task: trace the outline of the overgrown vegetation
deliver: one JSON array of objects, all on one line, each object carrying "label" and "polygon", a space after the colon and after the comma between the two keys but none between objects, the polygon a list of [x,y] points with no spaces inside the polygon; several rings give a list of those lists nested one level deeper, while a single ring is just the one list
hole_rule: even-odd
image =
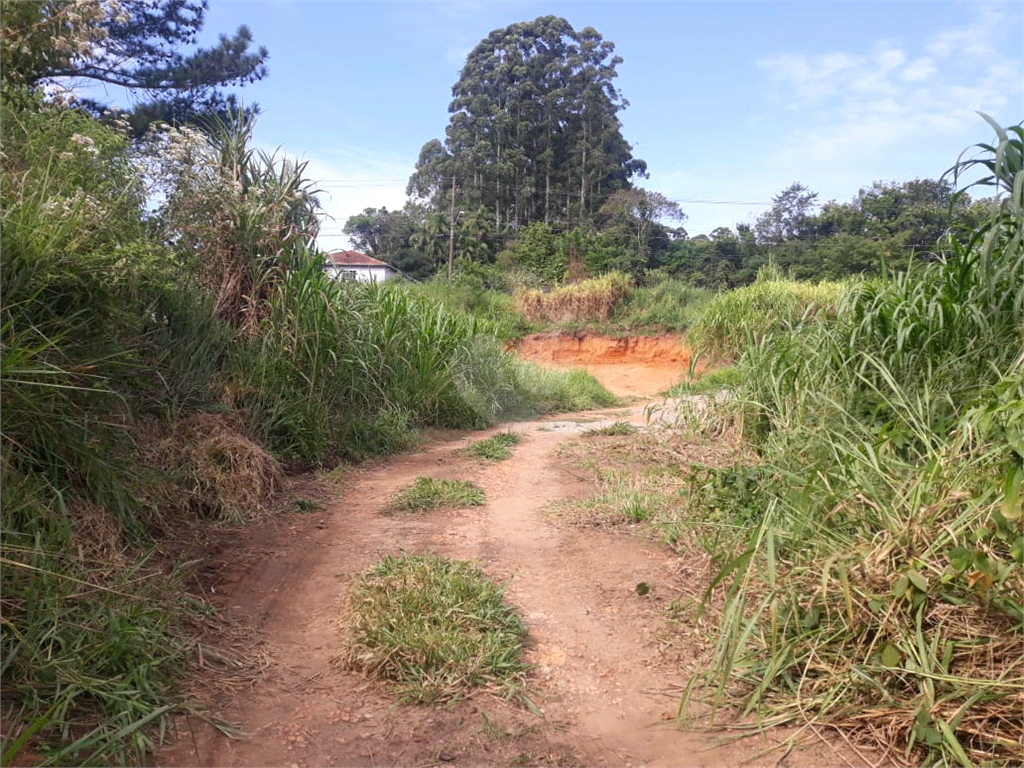
[{"label": "overgrown vegetation", "polygon": [[401,688],[403,700],[426,703],[453,700],[470,694],[479,688],[508,697],[523,684],[526,666],[521,657],[527,630],[513,608],[504,599],[504,590],[473,564],[430,555],[406,555],[388,558],[365,573],[356,585],[350,599],[351,609],[343,623],[350,637],[338,660],[346,667],[396,682]]},{"label": "overgrown vegetation", "polygon": [[[205,131],[162,128],[131,144],[125,121],[99,122],[81,110],[48,101],[14,78],[16,62],[0,71],[0,124],[3,134],[0,230],[2,438],[0,442],[0,541],[4,578],[0,648],[4,705],[3,761],[95,764],[144,762],[171,709],[182,706],[173,686],[195,648],[195,626],[209,618],[211,609],[182,590],[184,577],[163,551],[165,538],[204,526],[245,523],[266,515],[285,468],[315,467],[410,446],[420,426],[483,427],[508,416],[602,405],[614,399],[587,374],[549,373],[514,359],[496,338],[495,328],[398,285],[345,285],[326,279],[313,244],[317,229],[316,193],[301,162],[252,149],[252,112],[226,112]],[[4,3],[4,55],[10,26],[28,17]],[[100,23],[99,15],[75,23]]]},{"label": "overgrown vegetation", "polygon": [[817,284],[787,280],[776,267],[769,265],[761,269],[754,284],[716,295],[705,307],[700,317],[688,333],[688,341],[697,352],[715,356],[728,356],[751,342],[757,342],[767,334],[800,324],[818,321],[820,315],[834,315],[846,286],[840,283],[823,283]]},{"label": "overgrown vegetation", "polygon": [[456,508],[482,505],[486,503],[486,496],[476,485],[469,481],[438,479],[426,477],[418,477],[413,483],[395,494],[390,505],[391,509],[397,511],[420,511],[441,508]]},{"label": "overgrown vegetation", "polygon": [[706,394],[715,395],[723,390],[731,391],[739,387],[743,380],[742,374],[738,368],[732,365],[727,365],[723,367],[709,370],[696,377],[688,376],[674,386],[667,392],[667,396],[674,397],[696,394]]},{"label": "overgrown vegetation", "polygon": [[949,241],[949,256],[855,285],[844,295],[835,316],[747,342],[737,364],[744,382],[721,415],[739,419],[746,438],[762,457],[761,462],[695,474],[683,520],[692,519],[719,568],[713,586],[721,584],[728,597],[713,669],[702,679],[711,700],[761,714],[769,723],[811,722],[836,726],[884,751],[885,762],[952,765],[1021,764],[1024,691],[1021,504],[1024,412],[1024,356],[1021,351],[1024,281],[1021,235],[1024,218],[1023,129],[994,127],[998,141],[951,169],[953,179],[980,166],[999,195],[985,222],[961,242]]},{"label": "overgrown vegetation", "polygon": [[522,434],[512,431],[502,431],[489,438],[477,442],[465,450],[466,454],[473,457],[493,461],[501,461],[511,456],[511,448],[519,444],[522,439]]},{"label": "overgrown vegetation", "polygon": [[615,306],[607,324],[608,331],[617,332],[646,333],[683,332],[692,327],[703,315],[715,295],[711,290],[695,287],[679,280],[664,278],[634,289],[626,299]]}]

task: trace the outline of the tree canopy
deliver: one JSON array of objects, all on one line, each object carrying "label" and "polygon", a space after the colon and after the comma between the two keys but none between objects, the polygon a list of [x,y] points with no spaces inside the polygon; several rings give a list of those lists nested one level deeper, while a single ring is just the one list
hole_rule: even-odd
[{"label": "tree canopy", "polygon": [[[252,49],[252,34],[244,24],[231,36],[221,34],[217,46],[194,49],[208,6],[207,0],[38,0],[19,2],[3,0],[0,9],[3,37],[2,77],[5,84],[32,88],[50,82],[90,80],[128,89],[140,100],[132,126],[138,131],[155,118],[176,125],[197,121],[198,116],[212,112],[223,114],[230,99],[222,94],[220,87],[246,85],[266,76],[267,48]],[[97,112],[103,105],[87,102]]]},{"label": "tree canopy", "polygon": [[632,157],[632,148],[622,135],[618,112],[629,105],[613,84],[621,58],[613,55],[615,47],[590,26],[578,32],[563,18],[545,16],[493,31],[471,51],[453,92],[445,143],[435,139],[425,144],[408,187],[409,195],[443,208],[455,180],[457,204],[462,210],[483,207],[491,213],[496,229],[506,225],[520,227],[536,221],[576,224],[591,218],[613,192],[631,188],[631,178],[646,175],[646,163]]}]

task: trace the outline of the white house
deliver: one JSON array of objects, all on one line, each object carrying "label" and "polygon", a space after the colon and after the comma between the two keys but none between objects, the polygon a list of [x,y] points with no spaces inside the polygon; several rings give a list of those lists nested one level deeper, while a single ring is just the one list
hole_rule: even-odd
[{"label": "white house", "polygon": [[326,265],[325,270],[328,276],[337,280],[349,280],[361,282],[382,282],[398,274],[396,270],[385,263],[359,252],[353,251],[336,251],[326,255]]}]

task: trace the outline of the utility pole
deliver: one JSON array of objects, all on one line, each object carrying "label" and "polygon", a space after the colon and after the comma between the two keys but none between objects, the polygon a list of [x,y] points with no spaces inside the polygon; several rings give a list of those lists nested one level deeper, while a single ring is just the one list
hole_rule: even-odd
[{"label": "utility pole", "polygon": [[448,262],[448,279],[450,283],[453,276],[453,268],[455,244],[455,206],[456,178],[453,173],[452,182],[451,202],[450,215],[450,232]]}]

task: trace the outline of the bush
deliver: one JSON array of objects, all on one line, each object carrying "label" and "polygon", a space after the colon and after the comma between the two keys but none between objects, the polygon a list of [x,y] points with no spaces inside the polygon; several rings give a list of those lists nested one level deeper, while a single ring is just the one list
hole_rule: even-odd
[{"label": "bush", "polygon": [[631,294],[633,281],[629,276],[618,272],[613,272],[601,277],[558,288],[546,294],[538,290],[529,290],[518,293],[516,299],[520,311],[532,322],[559,323],[597,321],[607,320],[616,306]]},{"label": "bush", "polygon": [[805,283],[772,278],[758,281],[753,284],[722,293],[712,299],[687,335],[691,345],[697,351],[716,356],[732,357],[749,342],[756,342],[772,332],[785,330],[796,325],[817,321],[822,316],[834,316],[839,302],[848,287],[842,283]]},{"label": "bush", "polygon": [[714,293],[708,289],[696,288],[676,280],[664,280],[652,286],[635,288],[626,299],[616,306],[609,319],[612,324],[634,332],[645,329],[661,332],[681,332],[693,326],[702,316]]}]

